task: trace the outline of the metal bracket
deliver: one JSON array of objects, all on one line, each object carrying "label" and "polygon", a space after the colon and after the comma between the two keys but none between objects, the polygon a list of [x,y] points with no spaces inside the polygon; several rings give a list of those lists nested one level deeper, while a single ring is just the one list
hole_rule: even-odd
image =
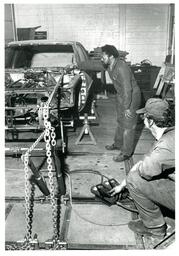
[{"label": "metal bracket", "polygon": [[62,250],[66,250],[67,248],[67,243],[65,242],[60,241],[62,242],[58,242],[58,249]]},{"label": "metal bracket", "polygon": [[[29,245],[31,249],[38,250],[39,248],[39,242],[37,238],[34,238],[29,241]],[[18,247],[23,247],[25,245],[26,241],[24,238],[23,240],[19,240],[16,242]]]},{"label": "metal bracket", "polygon": [[56,250],[66,250],[67,248],[67,243],[62,241],[58,241],[56,244],[53,240],[49,240],[45,242],[45,249],[49,250],[55,247]]}]

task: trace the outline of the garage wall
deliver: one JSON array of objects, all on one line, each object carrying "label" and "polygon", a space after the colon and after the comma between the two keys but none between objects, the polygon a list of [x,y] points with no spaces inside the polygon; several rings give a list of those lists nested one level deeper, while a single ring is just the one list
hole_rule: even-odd
[{"label": "garage wall", "polygon": [[47,30],[48,35],[48,39],[57,40],[73,40],[80,41],[89,51],[96,47],[106,44],[114,44],[119,50],[125,50],[129,52],[128,59],[132,64],[137,63],[145,59],[149,59],[153,65],[160,65],[164,60],[167,53],[168,23],[168,19],[169,5],[165,4],[135,4],[131,5],[109,4],[70,4],[66,5],[62,4],[40,4],[36,5],[22,4],[15,5],[16,24],[18,28],[27,27],[33,27],[41,25],[39,30]]},{"label": "garage wall", "polygon": [[169,25],[169,6],[160,4],[161,5],[157,5],[153,4],[154,5],[133,5],[127,6],[126,11],[126,46],[128,52],[132,53],[131,58],[131,62],[140,62],[141,60],[148,59],[152,61],[152,63],[160,65],[165,59],[166,54],[167,56],[168,39],[169,31],[168,33]]}]

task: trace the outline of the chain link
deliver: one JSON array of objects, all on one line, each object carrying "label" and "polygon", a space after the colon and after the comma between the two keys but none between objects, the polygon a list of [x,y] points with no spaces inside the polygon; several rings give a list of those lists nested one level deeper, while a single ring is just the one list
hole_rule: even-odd
[{"label": "chain link", "polygon": [[51,145],[54,146],[56,145],[56,137],[55,128],[53,127],[51,127]]},{"label": "chain link", "polygon": [[48,120],[48,106],[47,104],[44,108],[44,112],[43,112],[45,131],[44,138],[46,145],[47,166],[48,172],[49,181],[50,189],[50,196],[52,208],[52,219],[53,223],[54,235],[53,239],[57,242],[59,235],[57,225],[57,200],[55,197],[55,188],[53,179],[52,166],[51,146],[51,145],[54,146],[56,145],[56,139],[55,141],[56,136],[55,132],[55,128],[52,127],[50,122]]},{"label": "chain link", "polygon": [[26,225],[27,233],[26,231],[25,241],[26,239],[24,246],[27,250],[28,249],[30,245],[29,243],[32,238],[32,230],[33,212],[33,200],[29,200],[34,196],[34,190],[29,180],[30,176],[29,165],[28,167],[30,153],[32,152],[44,136],[44,131],[33,144],[26,152],[23,156],[22,154],[22,160],[24,164],[25,185],[25,215]]},{"label": "chain link", "polygon": [[29,171],[28,165],[29,159],[29,154],[27,151],[26,154],[25,154],[23,159],[24,163],[25,179],[25,213],[26,221],[27,231],[26,238],[28,242],[31,238],[31,232],[32,234],[31,228],[32,224],[31,226],[31,220],[29,216],[30,216],[30,195],[31,185],[29,179],[29,174],[30,176]]},{"label": "chain link", "polygon": [[24,242],[22,246],[20,246],[20,249],[23,250],[31,250],[30,240],[32,239],[32,231],[33,213],[35,188],[34,184],[31,184],[29,180],[30,176],[29,167],[28,168],[29,158],[29,149],[22,157],[22,159],[24,163],[25,184],[25,214],[26,226],[27,230]]},{"label": "chain link", "polygon": [[[40,136],[38,138],[26,152],[26,153],[30,154],[35,148],[42,139],[44,136],[45,131],[43,132],[42,132]],[[23,156],[22,155],[22,157],[23,157]]]},{"label": "chain link", "polygon": [[[22,157],[22,160],[24,164],[25,182],[25,216],[27,227],[27,233],[25,239],[24,246],[23,244],[22,249],[31,249],[30,242],[31,239],[32,241],[32,229],[33,215],[34,199],[34,195],[35,187],[33,183],[31,184],[29,180],[30,173],[29,172],[29,157],[30,153],[34,150],[37,145],[41,140],[43,137],[46,144],[46,148],[47,164],[48,173],[50,189],[50,196],[52,208],[52,218],[54,231],[54,235],[53,239],[57,242],[59,238],[59,231],[57,225],[58,212],[57,205],[57,200],[55,197],[55,187],[54,185],[52,169],[53,169],[52,164],[51,146],[55,147],[56,143],[56,137],[55,128],[51,126],[51,124],[49,120],[48,121],[49,115],[49,103],[48,101],[42,109],[45,130],[38,138]],[[58,225],[59,227],[59,222]]]},{"label": "chain link", "polygon": [[5,250],[34,250],[35,249],[29,242],[28,244],[26,240],[23,245],[14,244],[10,245],[5,245]]},{"label": "chain link", "polygon": [[35,189],[35,184],[33,183],[31,183],[31,189],[30,193],[31,192],[30,196],[29,209],[29,221],[30,219],[29,224],[29,226],[31,234],[32,236],[32,228],[33,218],[34,204]]},{"label": "chain link", "polygon": [[31,190],[31,184],[29,180],[30,176],[29,167],[28,167],[30,151],[31,153],[35,148],[39,142],[43,137],[44,135],[44,131],[33,144],[26,152],[23,156],[22,154],[22,160],[24,164],[24,168],[25,182],[25,216],[27,227],[27,231],[26,238],[28,242],[31,238],[32,230],[32,218],[30,218],[30,212],[31,204],[30,200]]}]

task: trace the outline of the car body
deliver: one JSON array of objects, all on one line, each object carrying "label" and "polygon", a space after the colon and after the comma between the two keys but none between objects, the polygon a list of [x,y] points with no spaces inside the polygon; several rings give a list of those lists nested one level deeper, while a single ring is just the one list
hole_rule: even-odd
[{"label": "car body", "polygon": [[[81,43],[74,41],[65,41],[31,40],[25,41],[17,41],[11,42],[6,46],[5,65],[5,77],[6,129],[37,129],[44,125],[39,124],[40,116],[40,108],[50,97],[51,93],[54,93],[54,96],[50,103],[50,116],[57,120],[60,118],[70,121],[74,126],[74,121],[79,119],[79,115],[90,114],[94,93],[95,84],[98,80],[96,74],[101,71],[102,67],[101,62],[92,60]],[[59,89],[54,92],[53,91],[56,86]]]}]

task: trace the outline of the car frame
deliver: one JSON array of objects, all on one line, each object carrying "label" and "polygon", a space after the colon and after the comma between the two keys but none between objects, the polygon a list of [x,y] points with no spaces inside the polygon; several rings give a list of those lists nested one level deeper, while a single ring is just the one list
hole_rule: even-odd
[{"label": "car frame", "polygon": [[[60,117],[66,125],[72,126],[74,127],[80,116],[86,114],[90,115],[94,98],[94,90],[99,82],[97,78],[97,72],[101,72],[102,68],[101,63],[90,58],[88,53],[81,43],[74,41],[61,41],[39,40],[29,40],[25,41],[19,41],[11,42],[6,46],[5,73],[5,85],[6,105],[5,109],[6,115],[6,130],[19,131],[25,129],[35,130],[43,128],[43,122],[39,123],[44,117],[39,118],[40,112],[40,108],[43,104],[42,99],[48,99],[53,92],[53,97],[54,96],[50,103],[54,107],[51,107],[50,111],[52,119],[57,121]],[[57,55],[62,53],[65,62],[65,53],[62,52],[63,48],[68,54],[68,48],[72,54],[71,62],[63,66],[57,65],[59,66],[52,65],[54,61],[59,61]],[[40,64],[43,66],[31,66],[31,61],[33,56],[40,56]],[[53,53],[51,59],[50,66],[46,65],[48,58],[46,58],[44,62],[42,57],[49,56],[52,51]],[[24,59],[20,56],[27,53],[28,57],[24,57]],[[55,87],[59,87],[59,89],[54,92],[53,91]],[[63,78],[59,84],[59,81],[62,75]],[[25,122],[17,122],[18,119]],[[27,61],[28,65],[22,63]],[[56,53],[57,49],[61,50]],[[20,61],[18,63],[18,57]],[[28,107],[26,110],[26,104]]]}]

